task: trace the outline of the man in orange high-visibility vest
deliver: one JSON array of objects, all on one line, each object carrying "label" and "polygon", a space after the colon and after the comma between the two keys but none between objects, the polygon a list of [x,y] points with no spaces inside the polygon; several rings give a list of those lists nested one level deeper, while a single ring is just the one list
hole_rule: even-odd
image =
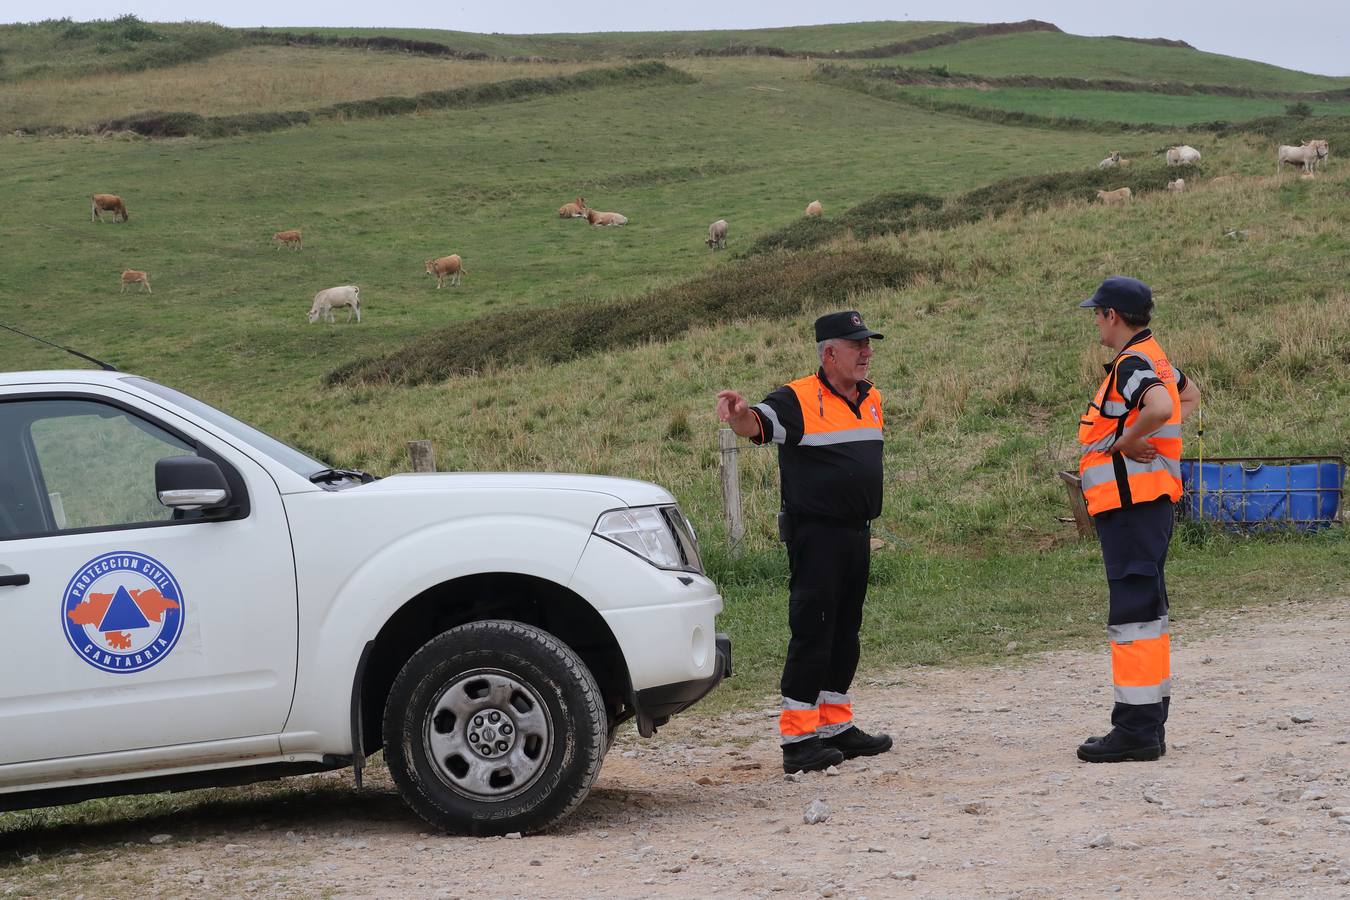
[{"label": "man in orange high-visibility vest", "polygon": [[1168,605],[1163,568],[1174,521],[1174,503],[1181,497],[1181,424],[1201,399],[1198,387],[1171,364],[1148,326],[1155,306],[1148,286],[1132,277],[1108,277],[1080,307],[1092,308],[1101,344],[1117,352],[1079,425],[1080,465],[1083,492],[1100,540],[1109,588],[1108,636],[1111,644],[1115,700],[1110,733],[1085,740],[1076,752],[1086,762],[1150,761],[1166,753],[1165,727],[1170,705],[1170,655]]},{"label": "man in orange high-visibility vest", "polygon": [[779,726],[785,772],[821,770],[850,758],[884,753],[893,746],[889,735],[869,735],[854,725],[849,691],[860,656],[859,633],[870,565],[870,523],[882,510],[882,395],[868,379],[873,340],[884,337],[868,328],[857,311],[849,310],[819,317],[814,326],[820,365],[817,372],[772,391],[761,403],[751,407],[740,394],[729,390],[718,393],[717,413],[736,433],[758,444],[778,444],[782,506],[780,534],[787,546],[790,571],[789,620],[791,635],[781,682],[782,705]]}]

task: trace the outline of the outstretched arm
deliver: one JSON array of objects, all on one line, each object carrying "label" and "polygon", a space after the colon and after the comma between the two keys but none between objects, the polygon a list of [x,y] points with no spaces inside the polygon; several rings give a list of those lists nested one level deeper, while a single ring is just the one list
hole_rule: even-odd
[{"label": "outstretched arm", "polygon": [[720,420],[728,423],[734,432],[742,437],[751,438],[759,437],[761,433],[761,425],[758,417],[752,410],[743,396],[733,390],[725,390],[718,393],[716,407],[717,414]]}]

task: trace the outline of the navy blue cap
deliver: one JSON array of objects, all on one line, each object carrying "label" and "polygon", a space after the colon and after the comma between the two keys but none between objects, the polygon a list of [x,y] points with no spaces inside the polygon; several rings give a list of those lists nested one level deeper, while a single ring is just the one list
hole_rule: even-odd
[{"label": "navy blue cap", "polygon": [[816,342],[838,338],[853,340],[860,340],[866,338],[883,339],[883,335],[868,328],[863,322],[859,312],[851,310],[822,315],[814,322]]},{"label": "navy blue cap", "polygon": [[1140,280],[1124,276],[1110,276],[1102,282],[1091,297],[1078,305],[1083,308],[1107,308],[1130,314],[1141,315],[1150,311],[1152,304],[1152,297],[1150,288]]}]

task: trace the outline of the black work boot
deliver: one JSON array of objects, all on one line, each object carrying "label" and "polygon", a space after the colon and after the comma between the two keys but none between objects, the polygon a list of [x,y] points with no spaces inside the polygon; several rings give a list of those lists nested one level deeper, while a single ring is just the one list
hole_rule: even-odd
[{"label": "black work boot", "polygon": [[1077,755],[1080,760],[1093,763],[1106,762],[1139,761],[1151,761],[1159,759],[1162,753],[1158,743],[1150,743],[1140,744],[1138,740],[1125,735],[1116,728],[1103,737],[1090,737],[1078,747]]},{"label": "black work boot", "polygon": [[783,768],[785,773],[823,770],[844,761],[844,754],[838,750],[825,746],[819,738],[811,738],[782,745],[783,753]]},{"label": "black work boot", "polygon": [[889,751],[893,745],[891,737],[885,734],[869,735],[854,726],[836,735],[821,739],[824,745],[840,751],[845,759],[851,759],[862,756],[873,756]]}]

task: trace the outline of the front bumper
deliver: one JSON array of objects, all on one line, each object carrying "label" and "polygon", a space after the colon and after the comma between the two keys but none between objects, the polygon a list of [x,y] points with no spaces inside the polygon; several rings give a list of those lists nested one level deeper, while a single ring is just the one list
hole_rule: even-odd
[{"label": "front bumper", "polygon": [[712,673],[709,677],[653,687],[637,691],[635,695],[636,723],[639,733],[644,737],[651,737],[658,727],[667,723],[672,716],[688,708],[708,694],[724,679],[733,675],[731,640],[727,634],[718,632],[715,636],[715,659]]}]

